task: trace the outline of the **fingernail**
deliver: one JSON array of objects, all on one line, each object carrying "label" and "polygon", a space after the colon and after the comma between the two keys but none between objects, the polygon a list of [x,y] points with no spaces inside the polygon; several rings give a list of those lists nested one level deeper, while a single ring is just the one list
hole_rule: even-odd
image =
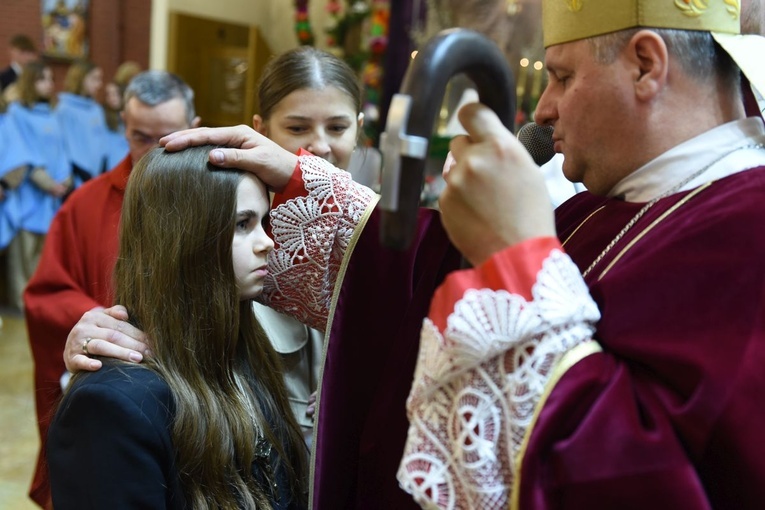
[{"label": "fingernail", "polygon": [[442,175],[445,176],[448,174],[456,163],[456,161],[453,156],[451,152],[449,152],[446,157],[442,171]]},{"label": "fingernail", "polygon": [[131,352],[129,355],[129,359],[134,362],[136,363],[140,363],[141,362],[143,358],[141,354],[136,352]]},{"label": "fingernail", "polygon": [[219,150],[214,150],[212,151],[211,152],[211,158],[213,162],[214,163],[218,164],[223,163],[224,159],[223,151]]}]

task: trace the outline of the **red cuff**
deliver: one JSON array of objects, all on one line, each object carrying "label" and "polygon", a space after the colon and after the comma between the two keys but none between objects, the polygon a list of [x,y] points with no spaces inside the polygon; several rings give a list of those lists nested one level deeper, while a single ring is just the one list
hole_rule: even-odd
[{"label": "red cuff", "polygon": [[[288,183],[282,191],[274,194],[274,198],[272,204],[272,209],[284,204],[289,200],[301,196],[306,196],[307,193],[300,168],[299,160]],[[297,153],[297,157],[306,156],[313,156],[313,154],[301,148]]]},{"label": "red cuff", "polygon": [[446,328],[447,318],[454,310],[456,302],[463,298],[466,291],[472,289],[504,290],[521,296],[530,302],[532,298],[532,289],[543,263],[554,249],[563,250],[557,237],[540,237],[527,240],[496,253],[488,260],[476,268],[461,270],[450,273],[436,291],[431,303],[429,317],[442,333]]}]

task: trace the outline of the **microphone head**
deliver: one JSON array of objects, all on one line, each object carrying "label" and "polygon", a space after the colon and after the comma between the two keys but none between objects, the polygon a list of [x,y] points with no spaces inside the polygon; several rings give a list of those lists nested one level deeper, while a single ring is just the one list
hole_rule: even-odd
[{"label": "microphone head", "polygon": [[553,127],[548,125],[539,125],[533,122],[530,122],[521,127],[518,132],[517,137],[532,157],[535,163],[540,166],[548,162],[555,155],[554,144],[552,139]]}]

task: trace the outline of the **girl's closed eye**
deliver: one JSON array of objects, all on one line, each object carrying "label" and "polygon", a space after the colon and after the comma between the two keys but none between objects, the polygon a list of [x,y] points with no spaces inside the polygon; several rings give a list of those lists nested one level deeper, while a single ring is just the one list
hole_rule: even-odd
[{"label": "girl's closed eye", "polygon": [[301,125],[291,125],[286,127],[287,131],[293,134],[298,135],[306,133],[309,129],[307,126]]},{"label": "girl's closed eye", "polygon": [[329,131],[330,131],[336,134],[341,134],[348,130],[350,126],[351,125],[345,124],[337,124],[329,126]]}]

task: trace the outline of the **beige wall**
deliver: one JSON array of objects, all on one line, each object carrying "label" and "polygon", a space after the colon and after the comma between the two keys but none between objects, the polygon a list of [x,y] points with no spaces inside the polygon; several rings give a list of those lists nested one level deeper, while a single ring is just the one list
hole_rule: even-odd
[{"label": "beige wall", "polygon": [[[294,30],[294,1],[288,0],[152,0],[152,20],[150,58],[150,67],[156,69],[165,69],[167,61],[168,22],[170,10],[202,17],[208,17],[228,22],[259,26],[260,30],[273,52],[280,53],[298,45]],[[311,22],[317,41],[317,46],[324,47],[326,39],[324,32],[328,19],[323,1],[314,1],[309,3]]]}]

